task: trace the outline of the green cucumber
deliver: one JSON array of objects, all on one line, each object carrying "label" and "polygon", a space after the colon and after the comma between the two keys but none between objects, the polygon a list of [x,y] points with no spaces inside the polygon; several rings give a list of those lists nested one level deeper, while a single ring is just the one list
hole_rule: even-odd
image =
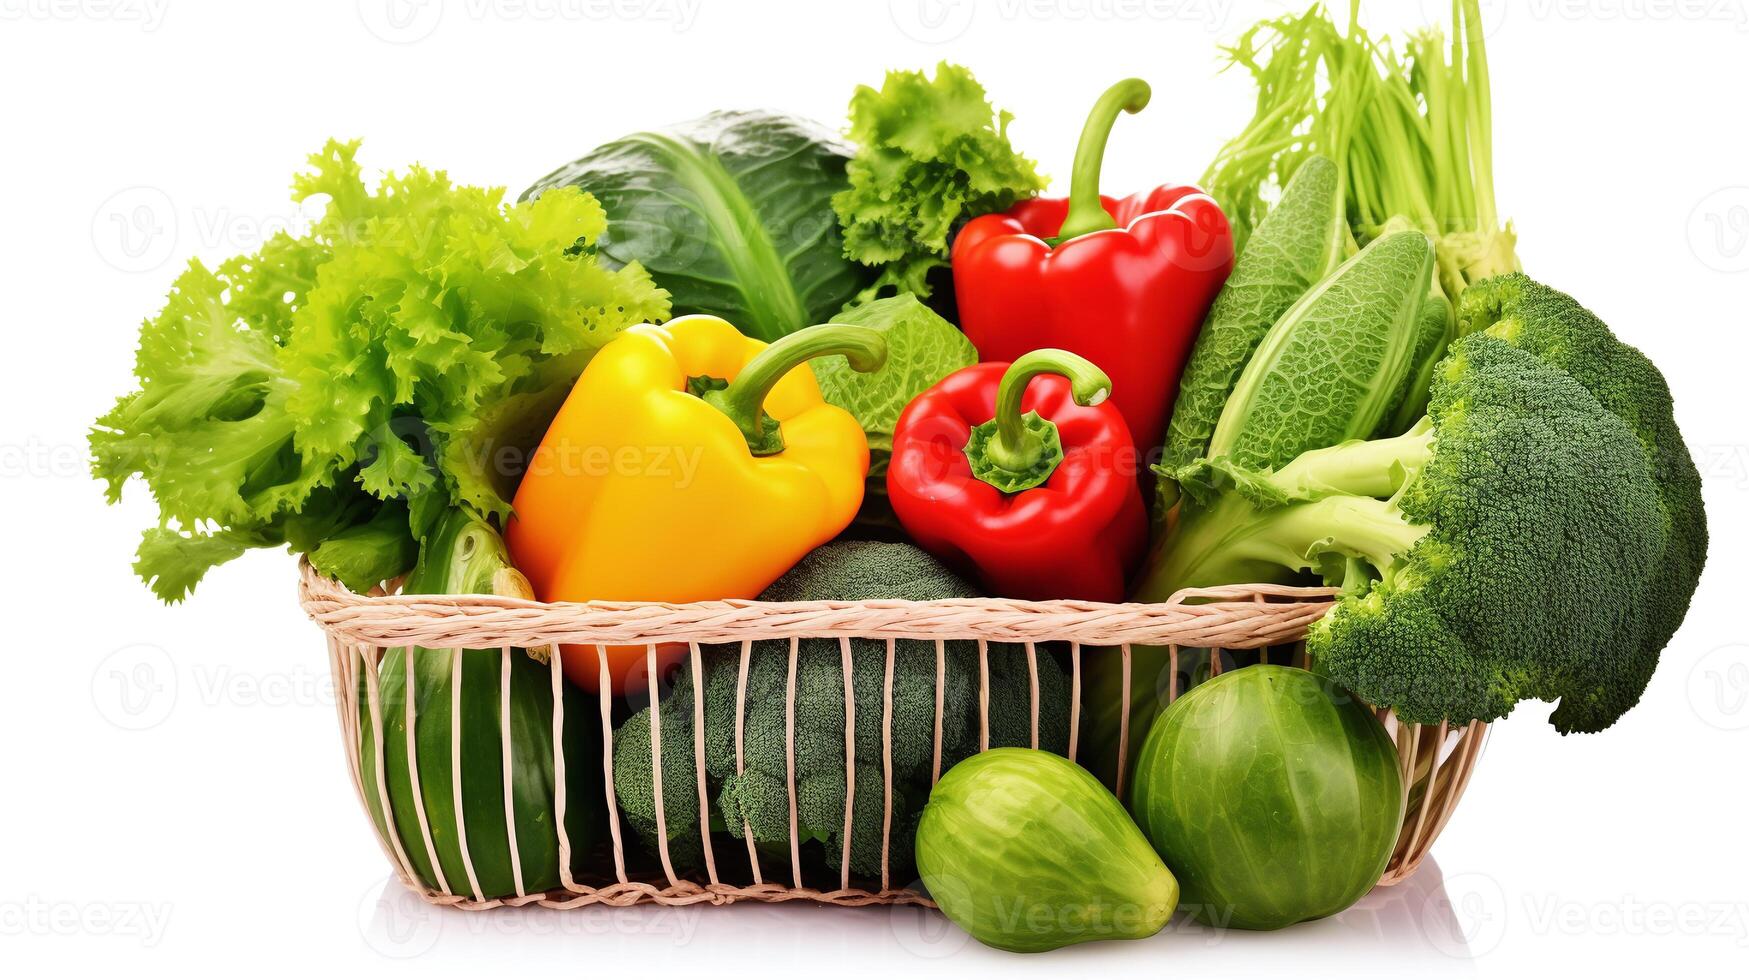
[{"label": "green cucumber", "polygon": [[[417,776],[407,754],[407,648],[391,648],[382,656],[377,682],[383,753],[381,783],[377,766],[378,731],[369,702],[370,678],[361,670],[358,685],[361,736],[360,767],[365,801],[380,835],[390,841],[390,821],[416,877],[428,888],[485,900],[518,894],[517,870],[524,895],[561,887],[559,845],[555,822],[552,673],[547,665],[525,650],[511,649],[508,662],[509,782],[517,861],[513,863],[506,809],[503,716],[506,662],[501,650],[469,650],[457,651],[412,648]],[[462,509],[442,517],[423,543],[419,562],[403,589],[404,594],[485,594],[529,596],[527,582],[509,563],[502,540],[487,522]],[[588,699],[563,687],[566,824],[573,873],[579,872],[605,834],[606,818],[601,776],[599,709]],[[452,758],[457,682],[459,686],[459,770]],[[456,819],[456,773],[460,773],[461,820]],[[420,806],[431,835],[429,848],[420,822]],[[465,827],[467,856],[460,845]],[[382,805],[385,785],[389,814]]]}]

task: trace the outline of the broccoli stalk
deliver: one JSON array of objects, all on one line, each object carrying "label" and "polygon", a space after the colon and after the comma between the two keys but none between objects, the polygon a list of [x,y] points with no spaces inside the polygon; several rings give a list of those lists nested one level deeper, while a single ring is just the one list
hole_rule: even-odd
[{"label": "broccoli stalk", "polygon": [[[1204,460],[1186,471],[1206,506],[1188,505],[1169,539],[1168,546],[1137,590],[1149,600],[1163,601],[1179,590],[1251,581],[1286,582],[1301,573],[1326,569],[1331,554],[1366,560],[1377,574],[1387,574],[1394,555],[1408,551],[1429,528],[1408,520],[1389,498],[1427,464],[1435,445],[1431,420],[1424,418],[1401,436],[1369,440],[1350,440],[1334,447],[1307,451],[1275,472],[1250,470],[1225,460]],[[1353,580],[1356,570],[1344,568],[1325,578]]]}]

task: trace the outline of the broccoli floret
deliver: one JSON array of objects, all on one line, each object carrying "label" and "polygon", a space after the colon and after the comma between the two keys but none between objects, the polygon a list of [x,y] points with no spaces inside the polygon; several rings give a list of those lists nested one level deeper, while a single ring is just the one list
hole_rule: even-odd
[{"label": "broccoli floret", "polygon": [[1705,562],[1708,536],[1701,491],[1701,478],[1674,419],[1672,395],[1662,374],[1644,354],[1619,340],[1600,319],[1569,296],[1517,273],[1480,282],[1463,294],[1460,312],[1463,332],[1485,331],[1566,371],[1597,398],[1602,406],[1628,424],[1640,440],[1646,468],[1658,484],[1662,524],[1669,539],[1651,586],[1654,592],[1649,624],[1636,661],[1640,688],[1648,681],[1660,654],[1685,617]]},{"label": "broccoli floret", "polygon": [[[750,651],[746,681],[742,771],[737,773],[734,719],[741,657],[739,647],[708,648],[703,654],[707,785],[713,794],[712,826],[742,839],[750,828],[755,842],[787,865],[790,830],[786,726],[789,644],[760,641]],[[841,646],[836,639],[806,639],[797,644],[794,744],[797,831],[803,842],[818,842],[830,867],[841,866],[846,806],[844,674]],[[818,548],[760,597],[768,601],[895,598],[925,600],[972,596],[972,588],[918,549],[900,543],[842,542]],[[892,825],[888,853],[892,873],[903,883],[912,873],[912,841],[918,816],[928,795],[933,764],[937,661],[934,643],[898,640],[894,646],[891,744],[893,779]],[[877,641],[853,640],[850,645],[855,714],[855,799],[851,811],[851,871],[872,879],[881,871],[884,799],[882,743],[886,645]],[[693,687],[689,671],[683,670],[675,688],[661,698],[665,814],[671,859],[693,865],[701,856],[693,741]],[[943,646],[942,771],[979,748],[979,667],[976,643],[950,642]],[[653,806],[648,709],[628,718],[615,736],[615,785],[620,807],[639,837],[653,847],[659,833]],[[1031,745],[1032,710],[1030,669],[1022,647],[990,645],[990,745]],[[1038,650],[1039,745],[1060,754],[1067,748],[1068,686],[1061,667],[1046,649]]]},{"label": "broccoli floret", "polygon": [[622,817],[640,839],[649,842],[653,853],[661,825],[666,827],[672,859],[689,863],[700,857],[699,813],[691,719],[692,695],[690,680],[684,673],[674,688],[662,693],[660,701],[660,728],[662,739],[664,820],[658,821],[654,804],[650,708],[639,711],[616,729],[612,746],[614,763],[613,784]]},{"label": "broccoli floret", "polygon": [[1661,612],[1655,587],[1668,537],[1658,494],[1635,433],[1572,376],[1536,355],[1485,333],[1458,339],[1433,379],[1428,417],[1399,438],[1352,442],[1306,453],[1276,472],[1249,472],[1215,460],[1198,474],[1221,491],[1209,506],[1182,518],[1160,574],[1179,587],[1312,571],[1345,588],[1334,607],[1310,632],[1307,646],[1317,668],[1371,703],[1391,706],[1407,722],[1499,718],[1525,697],[1561,701],[1551,720],[1563,732],[1605,728],[1636,702],[1645,684],[1640,642]]}]

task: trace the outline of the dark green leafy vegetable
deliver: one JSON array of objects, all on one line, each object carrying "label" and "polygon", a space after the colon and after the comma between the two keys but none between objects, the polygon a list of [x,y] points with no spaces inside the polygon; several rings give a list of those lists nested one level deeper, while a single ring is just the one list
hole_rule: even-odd
[{"label": "dark green leafy vegetable", "polygon": [[[1310,631],[1307,647],[1317,669],[1371,704],[1390,707],[1406,722],[1494,720],[1523,699],[1560,700],[1551,720],[1563,733],[1604,729],[1638,700],[1669,626],[1679,620],[1693,586],[1668,583],[1666,558],[1673,535],[1647,449],[1631,427],[1556,363],[1486,332],[1459,338],[1435,373],[1428,417],[1404,435],[1312,450],[1275,471],[1217,467],[1225,488],[1173,533],[1140,594],[1150,598],[1182,587],[1311,574],[1345,590],[1333,610]],[[1649,366],[1616,390],[1624,403],[1653,417],[1663,409],[1642,381],[1657,375]]]},{"label": "dark green leafy vegetable", "polygon": [[881,270],[879,279],[856,298],[859,302],[904,291],[927,299],[931,297],[930,271],[948,266],[948,237],[959,225],[981,214],[1002,210],[1043,190],[1048,182],[1037,174],[1034,163],[1011,148],[1006,132],[1012,115],[994,110],[983,88],[966,68],[942,61],[931,79],[920,71],[889,71],[881,88],[859,87],[851,100],[849,136],[859,146],[848,170],[850,186],[831,201],[844,230],[845,256]]},{"label": "dark green leafy vegetable", "polygon": [[197,260],[178,278],[163,310],[142,326],[135,373],[140,387],[98,421],[90,436],[94,471],[115,501],[130,476],[142,476],[159,505],[162,523],[144,536],[135,570],[166,600],[182,599],[208,569],[251,548],[284,545],[308,555],[317,568],[360,590],[408,570],[422,529],[413,519],[455,501],[501,519],[509,510],[499,454],[506,431],[544,428],[547,418],[514,420],[504,413],[505,404],[555,405],[592,352],[626,326],[667,317],[667,297],[636,265],[612,271],[596,262],[591,247],[606,226],[598,203],[574,190],[506,208],[501,190],[452,185],[444,173],[415,166],[367,191],[355,158],[357,143],[330,142],[293,185],[296,200],[327,196],[327,207],[305,236],[277,233],[254,255],[238,256],[211,270]]},{"label": "dark green leafy vegetable", "polygon": [[[1229,396],[1251,356],[1275,322],[1342,261],[1346,227],[1341,216],[1337,169],[1327,158],[1312,157],[1301,166],[1284,191],[1281,203],[1263,218],[1207,316],[1187,364],[1169,426],[1160,469],[1168,475],[1204,456]],[[1162,481],[1162,487],[1177,486],[1170,479]]]},{"label": "dark green leafy vegetable", "polygon": [[716,112],[663,131],[636,133],[606,144],[541,179],[524,192],[523,200],[537,198],[552,188],[574,186],[599,199],[609,222],[596,247],[609,266],[640,264],[671,294],[674,314],[705,313],[723,317],[747,335],[768,341],[829,318],[873,279],[872,272],[846,259],[831,200],[850,186],[844,171],[852,149],[807,120],[765,112]]},{"label": "dark green leafy vegetable", "polygon": [[[1416,337],[1411,370],[1403,377],[1403,387],[1392,397],[1397,406],[1379,434],[1392,435],[1407,432],[1426,412],[1434,372],[1458,334],[1458,322],[1452,303],[1441,287],[1436,264],[1419,311],[1415,331]],[[1408,229],[1408,222],[1396,219],[1387,224],[1387,234]]]},{"label": "dark green leafy vegetable", "polygon": [[[1410,373],[1419,341],[1419,315],[1433,268],[1434,250],[1427,236],[1408,230],[1376,240],[1303,295],[1265,334],[1224,404],[1205,451],[1209,459],[1226,459],[1245,467],[1278,467],[1305,451],[1376,434],[1401,400],[1403,379]],[[1175,474],[1182,482],[1189,475],[1183,469]]]},{"label": "dark green leafy vegetable", "polygon": [[[1244,367],[1209,438],[1204,457],[1169,473],[1185,493],[1177,519],[1150,552],[1132,589],[1140,601],[1164,602],[1179,588],[1290,580],[1298,567],[1266,549],[1247,549],[1224,538],[1230,519],[1222,509],[1233,474],[1280,467],[1308,451],[1378,434],[1407,396],[1405,380],[1413,371],[1420,340],[1420,311],[1429,288],[1434,260],[1432,242],[1417,231],[1403,231],[1375,240],[1306,292],[1268,331]],[[1088,665],[1089,768],[1108,782],[1115,783],[1124,703],[1121,661],[1098,657]],[[1170,650],[1140,645],[1133,649],[1128,766],[1139,746],[1139,726],[1165,707]],[[1191,541],[1227,549],[1221,577],[1188,579],[1172,571]]]}]

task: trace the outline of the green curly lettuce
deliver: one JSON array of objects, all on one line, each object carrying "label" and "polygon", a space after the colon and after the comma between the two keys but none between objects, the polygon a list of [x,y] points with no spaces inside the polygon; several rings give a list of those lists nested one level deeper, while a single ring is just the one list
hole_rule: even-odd
[{"label": "green curly lettuce", "polygon": [[606,224],[596,200],[570,188],[512,207],[502,204],[503,189],[452,185],[445,173],[415,166],[367,190],[355,157],[358,144],[330,141],[293,182],[294,200],[327,197],[322,216],[300,237],[281,231],[253,255],[234,257],[212,269],[196,260],[177,279],[162,311],[142,325],[135,372],[139,387],[98,420],[90,436],[94,471],[114,503],[131,477],[142,477],[160,507],[160,524],[146,533],[134,568],[167,602],[183,599],[209,569],[254,548],[285,545],[353,588],[366,588],[412,567],[423,518],[454,502],[501,519],[508,515],[516,448],[541,431],[588,357],[623,327],[668,316],[668,296],[635,264],[612,270],[597,263],[593,247]]},{"label": "green curly lettuce", "polygon": [[930,79],[923,71],[889,71],[880,90],[860,85],[851,100],[849,136],[859,149],[847,168],[850,187],[834,195],[832,203],[844,232],[844,255],[866,265],[881,267],[881,276],[852,302],[907,292],[929,298],[931,271],[948,265],[948,236],[959,224],[979,215],[1001,210],[1042,191],[1048,182],[1036,172],[1036,163],[1013,150],[1006,133],[1012,114],[994,111],[985,91],[968,69],[943,61]]}]

